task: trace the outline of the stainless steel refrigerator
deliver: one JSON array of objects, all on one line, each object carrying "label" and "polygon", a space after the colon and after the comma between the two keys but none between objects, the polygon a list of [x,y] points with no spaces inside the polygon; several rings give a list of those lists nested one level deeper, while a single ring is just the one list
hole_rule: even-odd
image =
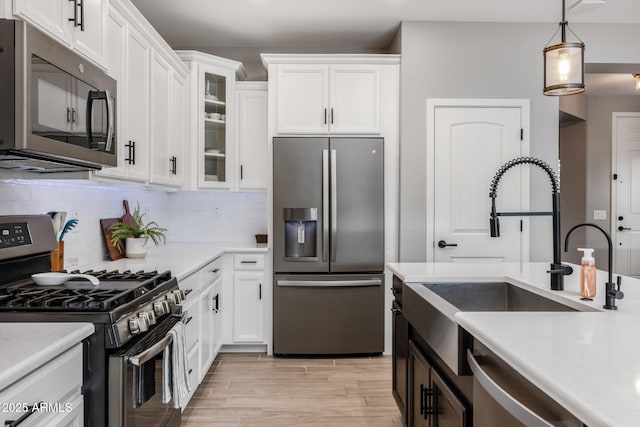
[{"label": "stainless steel refrigerator", "polygon": [[273,265],[274,269],[273,310],[274,354],[356,354],[381,353],[384,348],[384,165],[382,138],[354,138],[280,137],[273,141]]}]

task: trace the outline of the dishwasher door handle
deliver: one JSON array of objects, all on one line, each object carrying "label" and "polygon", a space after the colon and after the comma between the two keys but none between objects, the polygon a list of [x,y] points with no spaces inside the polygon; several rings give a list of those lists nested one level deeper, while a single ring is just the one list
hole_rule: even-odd
[{"label": "dishwasher door handle", "polygon": [[286,287],[355,287],[378,286],[382,286],[382,280],[378,279],[365,279],[363,280],[341,280],[331,281],[309,280],[280,280],[276,282],[277,286]]},{"label": "dishwasher door handle", "polygon": [[482,368],[474,356],[471,350],[467,350],[467,358],[471,371],[478,382],[495,401],[519,421],[529,427],[554,427],[554,425],[541,417],[511,395],[492,379]]}]

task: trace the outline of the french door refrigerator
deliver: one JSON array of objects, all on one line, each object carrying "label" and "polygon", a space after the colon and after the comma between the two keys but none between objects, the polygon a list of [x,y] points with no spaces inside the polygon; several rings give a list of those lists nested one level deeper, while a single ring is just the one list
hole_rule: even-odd
[{"label": "french door refrigerator", "polygon": [[381,353],[384,348],[384,180],[383,138],[278,137],[273,140],[273,265],[274,269],[273,310],[274,353],[279,355],[322,354],[354,354]]}]

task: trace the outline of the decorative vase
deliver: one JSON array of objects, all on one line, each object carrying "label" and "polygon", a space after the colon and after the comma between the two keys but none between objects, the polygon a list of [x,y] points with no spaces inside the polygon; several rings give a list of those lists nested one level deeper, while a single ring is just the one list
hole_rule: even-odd
[{"label": "decorative vase", "polygon": [[146,247],[145,238],[142,237],[138,238],[128,237],[125,241],[125,253],[127,258],[144,258],[147,252]]}]

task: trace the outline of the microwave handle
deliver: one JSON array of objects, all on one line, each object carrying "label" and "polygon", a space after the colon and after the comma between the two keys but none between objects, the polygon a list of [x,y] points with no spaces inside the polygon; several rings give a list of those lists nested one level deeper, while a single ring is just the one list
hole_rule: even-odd
[{"label": "microwave handle", "polygon": [[113,105],[113,101],[108,90],[105,90],[106,101],[107,107],[107,124],[108,128],[107,135],[107,139],[105,149],[106,152],[111,152],[112,147],[113,143],[114,126],[115,120]]},{"label": "microwave handle", "polygon": [[[92,129],[93,101],[97,99],[98,100],[104,99],[107,104],[107,109],[109,110],[109,104],[108,93],[105,91],[94,90],[96,91],[90,90],[88,96],[87,102],[86,125],[87,140],[88,142],[89,148],[93,149],[94,143]],[[109,111],[107,113],[107,121],[109,127]]]}]

